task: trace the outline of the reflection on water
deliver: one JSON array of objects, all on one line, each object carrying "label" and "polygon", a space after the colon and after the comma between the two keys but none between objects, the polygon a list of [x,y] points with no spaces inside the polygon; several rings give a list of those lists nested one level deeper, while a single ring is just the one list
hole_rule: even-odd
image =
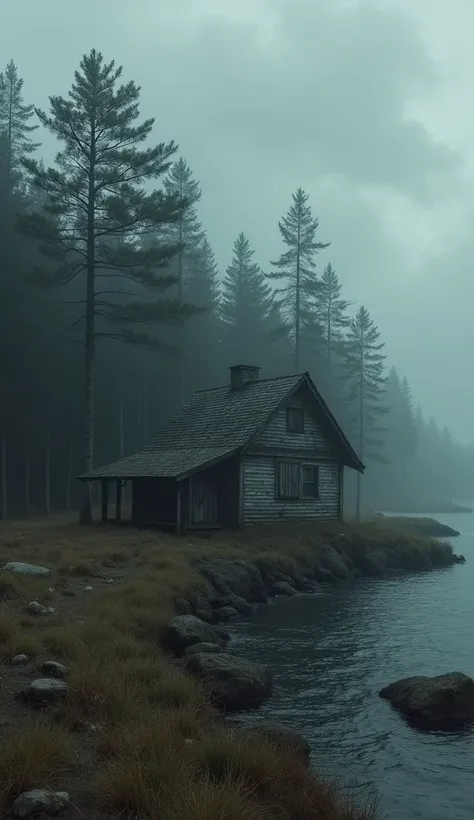
[{"label": "reflection on water", "polygon": [[444,735],[427,734],[410,728],[377,694],[385,684],[414,673],[431,675],[456,670],[474,676],[474,537],[474,515],[438,515],[439,520],[467,533],[452,541],[457,551],[464,554],[468,562],[448,569],[385,580],[363,580],[336,587],[325,596],[281,599],[261,609],[257,615],[236,625],[233,649],[269,665],[274,671],[274,697],[260,712],[289,723],[308,737],[312,747],[314,764],[321,772],[342,777],[347,785],[378,790],[388,820],[471,820],[474,816],[474,734],[469,732]]}]

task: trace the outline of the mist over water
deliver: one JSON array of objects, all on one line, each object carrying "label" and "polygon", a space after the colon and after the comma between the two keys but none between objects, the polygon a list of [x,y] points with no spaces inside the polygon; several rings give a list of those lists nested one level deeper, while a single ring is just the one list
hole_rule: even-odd
[{"label": "mist over water", "polygon": [[[274,673],[274,696],[259,715],[279,720],[302,732],[311,743],[313,767],[365,792],[378,791],[387,820],[471,820],[474,789],[474,731],[434,735],[414,730],[377,695],[383,686],[402,677],[418,674],[434,675],[457,670],[474,676],[473,630],[474,616],[474,514],[436,516],[439,520],[463,533],[452,541],[456,551],[466,556],[467,563],[443,570],[380,580],[360,580],[335,587],[321,597],[303,596],[275,601],[261,609],[255,616],[236,625],[233,650],[270,666]],[[255,714],[244,718],[255,721]]]}]

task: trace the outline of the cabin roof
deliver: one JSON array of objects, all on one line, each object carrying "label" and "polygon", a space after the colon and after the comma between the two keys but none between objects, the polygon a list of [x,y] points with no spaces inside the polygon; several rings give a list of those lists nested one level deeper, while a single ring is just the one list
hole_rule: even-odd
[{"label": "cabin roof", "polygon": [[286,398],[290,397],[305,382],[310,389],[317,410],[342,463],[361,472],[365,469],[363,465],[323,400],[308,373],[285,376],[248,382],[241,389],[233,389],[230,385],[196,392],[177,412],[154,438],[139,452],[79,476],[81,480],[116,478],[161,477],[182,478],[205,467],[229,457],[245,446],[268,420]]}]

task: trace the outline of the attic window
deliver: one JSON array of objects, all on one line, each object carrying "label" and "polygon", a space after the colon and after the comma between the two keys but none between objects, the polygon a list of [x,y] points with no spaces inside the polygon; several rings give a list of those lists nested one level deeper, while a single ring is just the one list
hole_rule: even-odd
[{"label": "attic window", "polygon": [[292,433],[304,433],[304,412],[303,408],[291,407],[287,409],[286,413],[287,425],[287,432]]}]

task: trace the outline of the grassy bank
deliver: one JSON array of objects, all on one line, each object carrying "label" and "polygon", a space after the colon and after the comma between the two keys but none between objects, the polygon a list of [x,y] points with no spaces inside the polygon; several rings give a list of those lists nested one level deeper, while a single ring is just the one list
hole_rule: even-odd
[{"label": "grassy bank", "polygon": [[[26,789],[51,787],[67,791],[82,815],[90,818],[123,816],[167,820],[363,820],[376,816],[373,806],[357,809],[334,787],[308,772],[302,763],[261,740],[232,737],[211,705],[206,689],[160,649],[160,639],[173,612],[173,599],[192,595],[204,582],[193,566],[195,560],[219,557],[264,560],[284,569],[294,563],[311,565],[327,544],[343,545],[347,556],[381,549],[399,555],[402,566],[440,549],[438,543],[383,524],[288,526],[209,538],[176,537],[109,526],[80,527],[64,518],[0,524],[1,563],[14,560],[39,564],[53,570],[51,578],[35,579],[0,573],[0,651],[2,676],[0,722],[0,806],[7,815],[13,799]],[[52,659],[67,665],[68,694],[59,704],[33,712],[14,696],[37,676],[42,663]],[[42,617],[26,615],[26,606],[33,600],[55,608],[55,612]],[[29,658],[24,666],[12,665],[12,659],[22,652]]]}]

